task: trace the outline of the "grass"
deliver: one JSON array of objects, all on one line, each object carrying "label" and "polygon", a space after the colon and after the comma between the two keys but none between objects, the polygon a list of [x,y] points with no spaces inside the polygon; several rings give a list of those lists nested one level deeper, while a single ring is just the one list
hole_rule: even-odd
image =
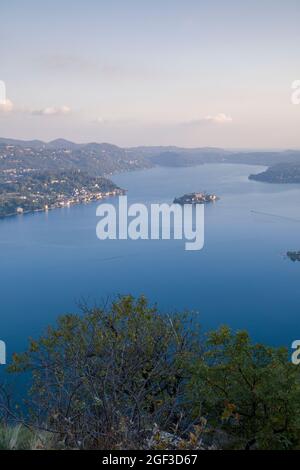
[{"label": "grass", "polygon": [[31,430],[23,425],[19,424],[14,426],[4,425],[0,425],[0,450],[40,450],[47,449],[51,448],[51,440],[50,436],[46,433],[39,432]]}]

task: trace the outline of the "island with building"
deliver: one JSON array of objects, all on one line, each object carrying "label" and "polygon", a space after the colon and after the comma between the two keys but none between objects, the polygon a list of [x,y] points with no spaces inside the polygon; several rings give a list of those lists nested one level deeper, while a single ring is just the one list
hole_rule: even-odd
[{"label": "island with building", "polygon": [[195,193],[190,193],[174,199],[173,203],[182,205],[187,204],[203,204],[215,202],[220,198],[214,194],[209,194],[205,192],[193,192]]}]

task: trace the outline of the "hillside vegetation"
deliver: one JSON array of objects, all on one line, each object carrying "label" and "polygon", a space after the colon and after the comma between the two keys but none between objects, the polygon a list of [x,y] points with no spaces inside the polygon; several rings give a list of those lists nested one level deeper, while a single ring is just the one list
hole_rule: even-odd
[{"label": "hillside vegetation", "polygon": [[[144,297],[136,299],[125,295],[104,308],[83,308],[82,315],[65,315],[59,318],[56,327],[49,327],[41,338],[30,341],[28,350],[22,354],[15,354],[9,369],[10,373],[31,373],[32,383],[26,405],[31,412],[24,417],[16,416],[15,405],[3,393],[1,406],[2,414],[2,429],[13,430],[16,424],[25,426],[28,431],[25,443],[36,442],[43,448],[106,449],[298,449],[300,445],[300,401],[299,368],[290,362],[287,351],[252,343],[246,331],[234,332],[225,326],[203,337],[196,319],[190,314],[176,314],[166,315],[148,304]],[[2,439],[11,442],[2,431]],[[18,448],[18,439],[14,439],[14,447]]]},{"label": "hillside vegetation", "polygon": [[249,178],[250,179],[258,181],[265,182],[281,184],[300,184],[300,162],[298,163],[283,163],[271,166],[265,171],[261,173],[254,175],[250,175]]}]

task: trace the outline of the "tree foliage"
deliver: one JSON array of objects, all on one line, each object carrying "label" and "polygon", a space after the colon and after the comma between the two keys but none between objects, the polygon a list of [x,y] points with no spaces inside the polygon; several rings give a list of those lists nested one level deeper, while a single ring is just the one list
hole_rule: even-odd
[{"label": "tree foliage", "polygon": [[200,406],[207,416],[212,428],[225,431],[231,446],[239,448],[280,449],[297,448],[300,443],[300,398],[299,369],[289,361],[287,349],[272,348],[259,344],[252,344],[247,332],[241,331],[235,334],[227,327],[222,327],[217,331],[209,334],[206,351],[204,356],[191,371],[190,392],[194,398],[195,410]]},{"label": "tree foliage", "polygon": [[144,297],[136,299],[130,296],[119,298],[104,308],[84,308],[83,315],[65,315],[59,318],[57,326],[48,328],[46,334],[36,341],[31,339],[29,350],[23,354],[15,354],[10,372],[29,372],[33,375],[30,401],[31,419],[25,424],[51,433],[57,446],[76,448],[128,449],[144,448],[151,444],[157,448],[179,448],[297,449],[300,445],[300,398],[299,367],[290,363],[287,350],[252,343],[247,333],[242,331],[234,333],[226,326],[209,334],[206,340],[200,338],[199,330],[189,314],[164,315],[149,305]]},{"label": "tree foliage", "polygon": [[31,371],[33,378],[33,385],[31,391],[31,407],[33,423],[46,423],[46,428],[57,435],[67,446],[91,448],[112,448],[136,446],[140,443],[156,424],[164,429],[170,429],[174,423],[184,425],[184,421],[180,415],[186,378],[187,364],[194,360],[198,342],[194,340],[190,329],[186,327],[184,316],[176,316],[169,317],[158,313],[155,307],[149,307],[144,297],[134,300],[131,296],[127,296],[119,299],[107,308],[85,309],[84,316],[66,315],[59,318],[57,328],[49,328],[46,335],[36,341],[31,341],[30,348],[25,354],[15,355],[11,371]]}]

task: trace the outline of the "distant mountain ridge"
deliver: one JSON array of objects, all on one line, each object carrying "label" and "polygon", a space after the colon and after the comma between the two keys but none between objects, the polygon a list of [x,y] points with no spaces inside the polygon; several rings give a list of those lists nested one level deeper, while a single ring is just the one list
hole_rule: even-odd
[{"label": "distant mountain ridge", "polygon": [[126,171],[150,168],[156,165],[170,167],[182,167],[200,165],[206,163],[240,163],[256,165],[270,166],[281,163],[300,163],[300,151],[296,150],[276,151],[230,151],[225,149],[212,147],[194,148],[185,148],[173,146],[144,146],[128,148],[122,148],[113,144],[92,142],[88,143],[76,143],[61,138],[48,142],[44,142],[40,140],[32,140],[28,141],[6,138],[0,138],[0,170],[10,170],[14,169],[27,171],[32,170],[44,171],[53,170],[69,170],[74,169],[83,171],[89,174],[101,176]]},{"label": "distant mountain ridge", "polygon": [[78,170],[83,171],[90,175],[97,176],[109,175],[114,173],[151,167],[151,163],[142,156],[132,154],[126,150],[114,145],[105,143],[100,144],[96,143],[78,144],[62,139],[57,139],[48,143],[37,140],[27,141],[0,138],[0,171],[7,171],[11,170],[22,171],[59,171]]}]

